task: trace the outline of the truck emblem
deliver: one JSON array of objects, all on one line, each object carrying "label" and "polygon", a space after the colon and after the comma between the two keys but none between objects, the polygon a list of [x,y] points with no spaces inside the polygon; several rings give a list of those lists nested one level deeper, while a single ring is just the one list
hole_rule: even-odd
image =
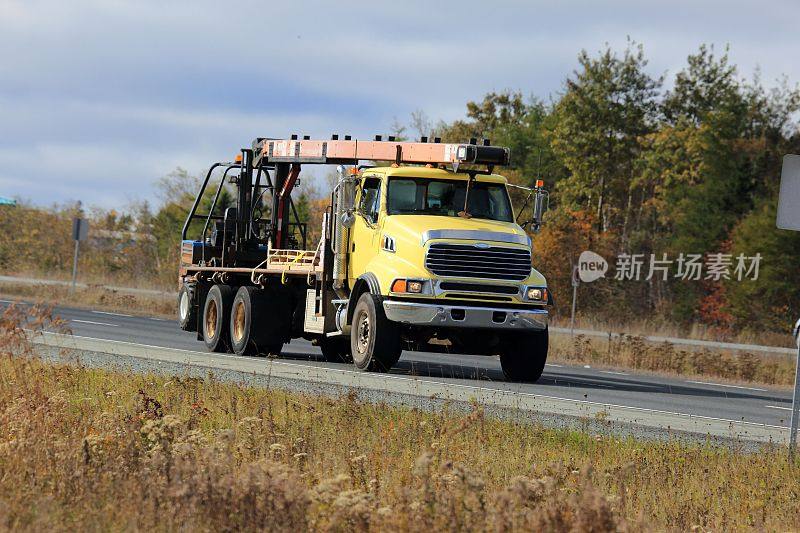
[{"label": "truck emblem", "polygon": [[481,249],[486,249],[490,248],[490,245],[485,243],[476,243],[475,242],[474,247]]}]

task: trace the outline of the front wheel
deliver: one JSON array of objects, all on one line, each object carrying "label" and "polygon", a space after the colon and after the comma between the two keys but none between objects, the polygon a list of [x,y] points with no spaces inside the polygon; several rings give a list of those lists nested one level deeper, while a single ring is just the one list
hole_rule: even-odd
[{"label": "front wheel", "polygon": [[399,332],[396,324],[386,318],[380,300],[370,293],[365,293],[359,298],[354,311],[350,339],[351,349],[354,365],[360,369],[373,372],[388,372],[398,360],[402,351]]},{"label": "front wheel", "polygon": [[507,380],[517,382],[535,383],[541,376],[545,367],[549,344],[549,332],[546,330],[539,332],[511,335],[503,339],[500,348],[500,360],[503,373]]}]

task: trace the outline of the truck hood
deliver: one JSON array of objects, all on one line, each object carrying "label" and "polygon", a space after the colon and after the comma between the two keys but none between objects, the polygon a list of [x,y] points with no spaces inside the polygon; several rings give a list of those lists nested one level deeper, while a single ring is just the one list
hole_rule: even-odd
[{"label": "truck hood", "polygon": [[[431,239],[441,239],[448,241],[464,239],[468,242],[501,242],[505,246],[522,247],[529,248],[529,238],[523,229],[515,223],[476,219],[466,219],[454,217],[423,215],[391,215],[382,220],[381,234],[392,238],[396,246],[393,252],[382,251],[376,258],[384,267],[385,280],[381,280],[381,286],[390,284],[393,279],[401,277],[429,278],[432,274],[424,267],[426,246],[422,243],[423,236],[428,231]],[[522,284],[546,286],[546,279],[533,268],[530,275]],[[464,232],[461,237],[454,237],[450,232]],[[439,231],[443,231],[444,235],[435,235]],[[515,244],[508,243],[516,240]],[[375,271],[382,270],[375,267]]]},{"label": "truck hood", "polygon": [[[473,239],[492,242],[491,234],[511,234],[520,239],[520,243],[525,242],[528,237],[526,233],[518,224],[511,222],[505,222],[482,219],[469,219],[457,217],[424,215],[393,215],[386,218],[384,226],[384,230],[396,238],[409,241],[420,242],[424,233],[429,232],[434,233],[439,230],[450,231],[481,232],[485,234]],[[504,239],[495,239],[501,241]]]}]

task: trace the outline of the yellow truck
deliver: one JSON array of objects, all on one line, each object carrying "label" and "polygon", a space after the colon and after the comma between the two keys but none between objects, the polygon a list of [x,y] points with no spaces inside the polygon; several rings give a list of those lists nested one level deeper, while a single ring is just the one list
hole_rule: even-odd
[{"label": "yellow truck", "polygon": [[[438,139],[403,143],[392,138],[361,141],[335,136],[326,141],[292,137],[288,139],[257,139],[231,162],[215,163],[209,170],[183,228],[178,305],[180,328],[195,332],[210,350],[249,355],[279,355],[285,343],[304,337],[320,347],[325,360],[348,362],[365,371],[389,372],[404,350],[499,356],[504,374],[508,380],[534,382],[542,373],[548,353],[548,319],[552,298],[544,276],[531,266],[531,240],[524,227],[537,231],[547,202],[547,193],[538,180],[534,188],[519,187],[527,192],[526,204],[531,206],[529,221],[520,225],[512,207],[507,179],[493,171],[509,162],[509,149],[471,140],[462,144],[441,143]],[[303,165],[337,165],[338,178],[322,220],[322,236],[315,247],[307,247],[307,228],[298,218],[290,196]],[[219,212],[215,205],[226,182],[236,187],[236,205]],[[213,173],[219,169],[223,173],[215,191],[208,187]],[[209,213],[197,213],[204,197]]]}]

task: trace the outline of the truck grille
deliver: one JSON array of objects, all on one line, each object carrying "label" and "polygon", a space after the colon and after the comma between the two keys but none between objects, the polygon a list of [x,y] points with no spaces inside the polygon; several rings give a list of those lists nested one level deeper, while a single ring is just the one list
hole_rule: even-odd
[{"label": "truck grille", "polygon": [[505,247],[498,247],[478,248],[472,245],[442,244],[432,244],[427,252],[425,265],[428,270],[437,275],[442,276],[520,281],[529,276],[531,271],[531,255],[529,250]]}]

